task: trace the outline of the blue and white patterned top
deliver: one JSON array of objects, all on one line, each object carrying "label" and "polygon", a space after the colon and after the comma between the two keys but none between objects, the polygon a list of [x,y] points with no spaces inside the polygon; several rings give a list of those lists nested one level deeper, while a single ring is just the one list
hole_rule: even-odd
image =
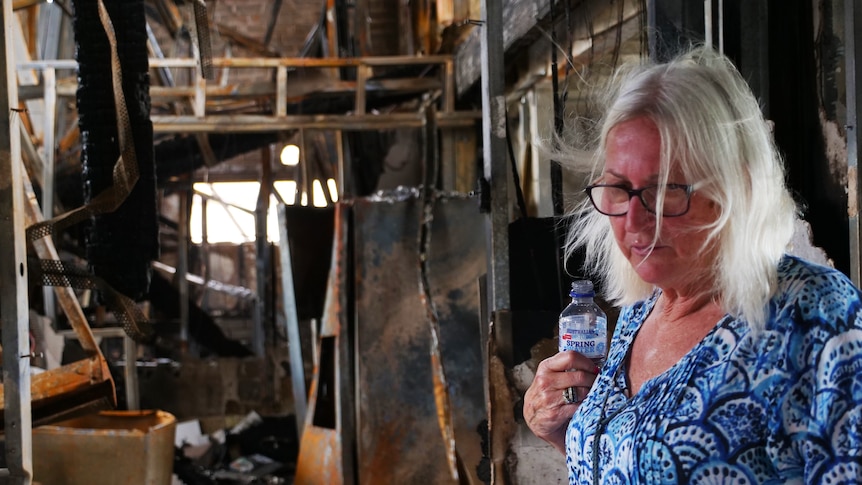
[{"label": "blue and white patterned top", "polygon": [[862,303],[859,290],[840,272],[788,256],[779,265],[779,289],[770,302],[767,329],[755,336],[745,321],[725,316],[707,336],[670,369],[646,382],[632,398],[626,397],[624,361],[637,332],[655,304],[657,295],[621,311],[606,365],[590,393],[570,421],[566,436],[567,464],[570,484],[777,484],[790,483],[821,484],[862,484]]}]

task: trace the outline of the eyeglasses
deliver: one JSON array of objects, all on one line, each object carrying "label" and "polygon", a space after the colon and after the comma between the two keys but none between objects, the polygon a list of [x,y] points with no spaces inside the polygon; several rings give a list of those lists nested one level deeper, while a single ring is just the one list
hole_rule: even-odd
[{"label": "eyeglasses", "polygon": [[[628,212],[631,198],[637,196],[644,207],[647,211],[654,214],[658,213],[658,199],[661,186],[657,185],[652,185],[636,189],[630,189],[623,185],[613,184],[593,184],[586,187],[585,191],[596,210],[601,213],[608,216],[623,216]],[[691,196],[694,190],[694,186],[681,184],[666,184],[664,188],[664,198],[661,211],[662,217],[675,217],[684,215],[689,210]]]}]

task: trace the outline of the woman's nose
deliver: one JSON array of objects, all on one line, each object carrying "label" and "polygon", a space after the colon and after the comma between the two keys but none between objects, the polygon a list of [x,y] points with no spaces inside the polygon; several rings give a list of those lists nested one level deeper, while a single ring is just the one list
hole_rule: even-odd
[{"label": "woman's nose", "polygon": [[638,196],[630,198],[629,203],[628,212],[625,214],[626,230],[631,232],[635,232],[642,229],[646,225],[651,224],[654,220],[654,214],[648,211]]}]

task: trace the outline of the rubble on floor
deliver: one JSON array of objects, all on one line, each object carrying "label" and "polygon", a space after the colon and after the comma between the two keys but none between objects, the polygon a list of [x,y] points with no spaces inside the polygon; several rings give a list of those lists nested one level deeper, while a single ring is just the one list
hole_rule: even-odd
[{"label": "rubble on floor", "polygon": [[203,435],[199,422],[195,420],[178,423],[175,444],[174,474],[173,485],[229,485],[238,484],[261,485],[288,485],[293,483],[298,451],[298,434],[294,416],[274,417],[263,417],[253,411],[234,427]]}]

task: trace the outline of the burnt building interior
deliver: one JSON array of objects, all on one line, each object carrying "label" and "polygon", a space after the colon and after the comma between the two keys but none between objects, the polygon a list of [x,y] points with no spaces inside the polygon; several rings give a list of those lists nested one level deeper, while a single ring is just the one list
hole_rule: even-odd
[{"label": "burnt building interior", "polygon": [[591,117],[593,91],[621,63],[642,58],[666,58],[689,43],[706,43],[730,56],[749,83],[771,122],[803,220],[794,247],[860,280],[856,106],[858,0],[102,0],[3,0],[5,121],[0,138],[0,317],[3,327],[3,483],[210,484],[565,483],[565,459],[526,429],[520,403],[539,361],[557,350],[554,332],[570,281],[581,273],[577,261],[563,261],[560,248],[567,210],[580,198],[585,176],[542,150],[542,140],[565,135],[573,117]]}]

